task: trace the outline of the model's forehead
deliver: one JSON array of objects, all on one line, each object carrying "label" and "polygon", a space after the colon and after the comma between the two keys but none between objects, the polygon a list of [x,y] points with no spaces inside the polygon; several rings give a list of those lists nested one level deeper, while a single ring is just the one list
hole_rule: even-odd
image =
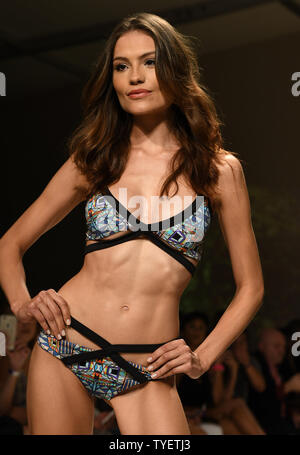
[{"label": "model's forehead", "polygon": [[120,55],[125,56],[131,56],[142,54],[146,52],[155,51],[155,44],[153,38],[144,32],[139,30],[127,32],[120,37],[117,41],[114,50],[114,56]]}]

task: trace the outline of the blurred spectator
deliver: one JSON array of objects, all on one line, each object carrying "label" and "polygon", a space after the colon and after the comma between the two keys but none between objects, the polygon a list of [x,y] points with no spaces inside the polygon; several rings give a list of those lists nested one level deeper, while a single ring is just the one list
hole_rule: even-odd
[{"label": "blurred spectator", "polygon": [[[282,362],[279,366],[280,373],[284,380],[288,380],[292,376],[297,373],[300,373],[300,355],[294,356],[292,350],[292,346],[297,341],[292,339],[292,335],[296,333],[300,334],[300,319],[294,319],[288,323],[285,327],[281,328],[280,331],[285,335],[286,339],[287,346],[286,353]],[[300,349],[297,350],[300,351]]]},{"label": "blurred spectator", "polygon": [[239,364],[229,348],[210,369],[209,374],[211,379],[213,400],[214,406],[207,410],[207,416],[216,418],[222,427],[225,434],[262,435],[266,435],[264,431],[248,406],[244,398],[240,397],[235,397],[234,393],[236,389]]},{"label": "blurred spectator", "polygon": [[234,342],[231,347],[231,352],[233,353],[234,357],[238,364],[237,378],[234,391],[233,396],[243,398],[246,403],[248,402],[250,384],[257,392],[261,392],[266,389],[266,384],[262,374],[260,365],[256,358],[249,353],[248,344],[247,331],[245,331]]},{"label": "blurred spectator", "polygon": [[268,434],[297,434],[297,428],[286,412],[286,402],[287,394],[293,392],[300,393],[300,374],[296,373],[285,382],[280,373],[279,366],[282,362],[286,354],[286,339],[282,332],[273,328],[267,328],[262,331],[259,341],[257,350],[255,354],[257,360],[259,361],[266,384],[264,391],[260,392],[251,387],[249,391],[249,405],[260,423]]},{"label": "blurred spectator", "polygon": [[95,400],[95,409],[94,426],[94,430],[93,435],[107,435],[120,434],[120,433],[115,416],[114,411],[105,401],[97,398]]},{"label": "blurred spectator", "polygon": [[26,395],[27,371],[29,364],[29,360],[32,346],[28,346],[28,341],[34,341],[36,333],[36,325],[25,325],[17,321],[17,334],[14,349],[10,351],[6,349],[6,357],[1,359],[1,373],[0,396],[0,434],[28,434],[26,404]]},{"label": "blurred spectator", "polygon": [[300,435],[300,393],[295,392],[291,392],[289,393],[288,393],[285,400],[286,412],[286,416],[292,423],[292,424],[295,428],[295,429],[294,433]]},{"label": "blurred spectator", "polygon": [[[185,412],[190,428],[192,434],[223,434],[221,427],[214,422],[210,422],[213,426],[210,428],[207,424],[205,427],[202,417],[205,411],[207,404],[211,402],[211,388],[208,376],[206,373],[197,379],[192,379],[183,374],[177,374],[176,377],[177,390],[184,408]],[[208,318],[204,313],[198,312],[193,312],[181,316],[181,335],[192,350],[196,349],[206,337],[208,330]]]},{"label": "blurred spectator", "polygon": [[[186,413],[192,434],[196,434],[195,429],[200,428],[208,434],[265,434],[242,398],[234,398],[233,395],[235,388],[237,376],[238,364],[232,353],[228,350],[218,360],[209,371],[196,380],[190,378],[186,375],[177,375],[177,388]],[[206,337],[208,332],[208,319],[205,314],[197,312],[193,312],[182,317],[182,336],[193,351],[201,344]],[[211,429],[208,424],[216,426]]]}]

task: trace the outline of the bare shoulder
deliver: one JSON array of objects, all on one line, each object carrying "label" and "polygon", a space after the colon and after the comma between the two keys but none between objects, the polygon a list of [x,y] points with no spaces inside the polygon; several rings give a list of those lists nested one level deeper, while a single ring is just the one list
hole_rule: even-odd
[{"label": "bare shoulder", "polygon": [[236,178],[241,178],[243,175],[243,169],[240,160],[234,155],[230,151],[222,150],[223,154],[221,163],[217,165],[219,172],[220,172],[219,177],[219,184],[231,183],[229,182]]},{"label": "bare shoulder", "polygon": [[233,200],[242,200],[240,199],[248,200],[248,192],[243,168],[240,160],[233,154],[229,151],[222,149],[220,163],[215,163],[219,173],[218,181],[216,185],[217,194],[215,195],[216,207],[216,211],[220,213],[226,206],[229,211],[232,206]]},{"label": "bare shoulder", "polygon": [[232,153],[222,149],[221,163],[216,164],[219,172],[219,176],[217,185],[217,189],[219,193],[220,200],[224,199],[227,196],[225,195],[237,190],[239,188],[244,188],[245,191],[246,183],[244,173],[242,165],[240,160],[234,155]]}]

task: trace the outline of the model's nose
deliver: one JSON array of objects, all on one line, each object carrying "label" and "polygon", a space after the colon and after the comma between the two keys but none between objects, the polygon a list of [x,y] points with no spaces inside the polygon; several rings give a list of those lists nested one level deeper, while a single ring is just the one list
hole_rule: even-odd
[{"label": "model's nose", "polygon": [[145,77],[143,71],[140,67],[133,67],[130,73],[130,83],[133,84],[143,83],[145,81]]}]

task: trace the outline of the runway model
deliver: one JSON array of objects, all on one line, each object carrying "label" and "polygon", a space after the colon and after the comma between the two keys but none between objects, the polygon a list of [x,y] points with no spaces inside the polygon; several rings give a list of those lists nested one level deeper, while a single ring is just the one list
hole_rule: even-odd
[{"label": "runway model", "polygon": [[[68,158],[51,179],[42,193],[0,239],[0,282],[15,315],[23,323],[38,323],[41,328],[30,359],[27,395],[30,434],[93,434],[94,396],[104,399],[113,408],[121,434],[155,434],[188,435],[190,431],[175,384],[175,375],[182,372],[195,380],[206,372],[248,325],[261,306],[264,290],[263,278],[257,245],[252,226],[248,192],[241,163],[235,153],[224,150],[217,113],[211,96],[201,83],[196,55],[191,41],[158,15],[139,13],[122,20],[112,32],[82,93],[83,119],[68,141]],[[181,296],[201,259],[205,239],[213,218],[217,217],[230,255],[236,288],[232,301],[214,329],[194,352],[179,335],[179,305]],[[84,200],[87,225],[84,261],[81,270],[58,290],[46,289],[31,297],[27,288],[22,256],[35,242]]]}]

